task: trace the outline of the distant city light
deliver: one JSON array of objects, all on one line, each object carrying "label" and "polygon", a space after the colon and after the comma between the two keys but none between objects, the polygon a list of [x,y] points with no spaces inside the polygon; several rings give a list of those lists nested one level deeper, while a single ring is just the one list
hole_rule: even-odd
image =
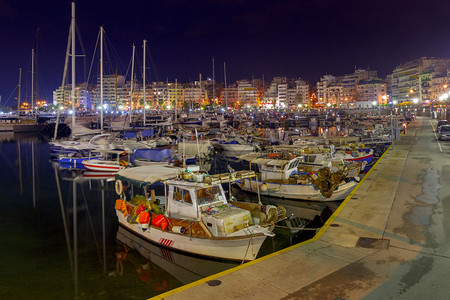
[{"label": "distant city light", "polygon": [[416,104],[420,101],[419,100],[418,98],[414,98],[413,101],[414,104]]}]

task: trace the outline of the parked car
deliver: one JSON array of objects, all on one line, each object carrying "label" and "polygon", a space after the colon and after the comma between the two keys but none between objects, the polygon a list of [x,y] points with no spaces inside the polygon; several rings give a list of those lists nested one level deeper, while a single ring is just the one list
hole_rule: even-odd
[{"label": "parked car", "polygon": [[450,125],[441,125],[439,129],[439,140],[450,140]]},{"label": "parked car", "polygon": [[439,120],[436,127],[436,132],[439,132],[440,127],[443,125],[448,125],[448,121],[446,120]]}]

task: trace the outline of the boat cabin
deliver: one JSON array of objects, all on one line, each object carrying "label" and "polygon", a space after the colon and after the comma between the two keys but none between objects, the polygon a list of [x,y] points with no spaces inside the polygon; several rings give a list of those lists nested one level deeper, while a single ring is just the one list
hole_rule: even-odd
[{"label": "boat cabin", "polygon": [[193,185],[188,182],[180,182],[171,180],[167,182],[168,186],[168,199],[166,209],[169,217],[180,218],[186,218],[201,219],[201,212],[208,209],[212,205],[219,205],[227,203],[223,188],[219,185],[207,185],[202,183],[198,183]]}]

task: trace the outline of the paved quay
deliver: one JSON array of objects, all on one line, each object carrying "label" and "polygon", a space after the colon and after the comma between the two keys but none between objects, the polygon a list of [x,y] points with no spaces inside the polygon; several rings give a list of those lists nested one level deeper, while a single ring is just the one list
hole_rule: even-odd
[{"label": "paved quay", "polygon": [[[383,156],[342,204],[313,239],[269,255],[254,261],[195,282],[160,295],[151,299],[343,299],[448,299],[450,292],[449,280],[450,264],[450,158],[447,144],[437,141],[433,126],[436,121],[425,117],[419,117],[407,127],[405,134]],[[215,286],[207,285],[209,280],[219,280],[222,284]]]}]

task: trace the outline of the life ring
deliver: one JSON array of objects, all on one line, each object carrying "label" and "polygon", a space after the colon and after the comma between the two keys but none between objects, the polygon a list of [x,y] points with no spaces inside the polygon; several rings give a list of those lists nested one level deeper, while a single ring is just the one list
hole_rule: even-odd
[{"label": "life ring", "polygon": [[120,160],[120,166],[122,166],[126,168],[127,166],[128,168],[128,163],[124,160]]},{"label": "life ring", "polygon": [[259,187],[261,192],[267,192],[268,188],[268,187],[266,183],[262,183]]},{"label": "life ring", "polygon": [[115,186],[115,190],[116,192],[119,196],[122,195],[123,191],[123,185],[122,181],[118,179],[117,181],[116,179]]}]

